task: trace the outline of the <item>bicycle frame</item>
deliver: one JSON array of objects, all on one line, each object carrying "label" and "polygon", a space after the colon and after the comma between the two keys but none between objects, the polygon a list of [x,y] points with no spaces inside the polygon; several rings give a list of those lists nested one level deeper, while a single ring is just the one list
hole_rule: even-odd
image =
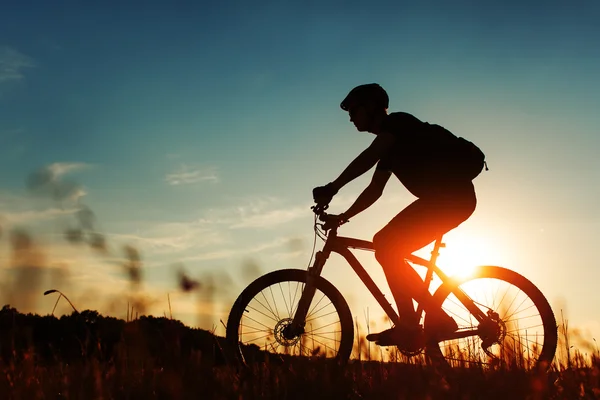
[{"label": "bicycle frame", "polygon": [[[373,243],[369,241],[347,237],[337,236],[337,227],[329,232],[323,250],[316,252],[314,264],[308,269],[308,277],[289,331],[290,335],[304,330],[304,321],[316,289],[314,283],[315,278],[320,276],[325,263],[332,252],[340,254],[350,265],[393,323],[398,324],[399,316],[390,303],[361,264],[349,249],[354,249],[374,251]],[[429,291],[434,272],[439,277],[443,284],[452,282],[452,278],[445,274],[436,264],[439,253],[439,249],[445,247],[441,236],[436,239],[429,261],[413,254],[404,258],[411,263],[426,267],[427,271],[424,281],[424,287]],[[458,299],[480,323],[488,318],[461,289],[455,287],[452,291]],[[477,332],[471,330],[454,333],[453,338],[465,337]],[[417,314],[422,315],[423,307],[419,303]]]}]

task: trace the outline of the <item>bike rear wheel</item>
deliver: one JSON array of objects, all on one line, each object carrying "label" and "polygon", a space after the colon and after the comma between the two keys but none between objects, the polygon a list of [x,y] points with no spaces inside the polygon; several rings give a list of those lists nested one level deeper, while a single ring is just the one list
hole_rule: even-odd
[{"label": "bike rear wheel", "polygon": [[354,332],[351,313],[346,301],[335,287],[322,277],[317,277],[315,281],[316,291],[307,313],[304,332],[294,337],[286,337],[285,328],[291,324],[307,278],[307,271],[290,269],[271,272],[255,280],[239,295],[232,308],[228,320],[226,332],[227,342],[242,362],[249,363],[265,360],[272,353],[281,358],[293,357],[333,359],[338,362],[345,362],[349,359],[352,349]]},{"label": "bike rear wheel", "polygon": [[[547,300],[538,288],[526,278],[515,272],[501,267],[487,266],[480,268],[473,276],[459,283],[442,284],[434,294],[434,304],[442,307],[459,325],[458,332],[472,330],[478,333],[463,338],[440,341],[437,345],[427,347],[427,354],[431,360],[452,367],[501,365],[526,369],[539,368],[548,368],[555,354],[557,343],[557,327],[554,314]],[[458,299],[453,292],[458,289],[462,290],[482,312],[490,317],[488,322],[483,327]],[[425,329],[427,332],[427,318],[425,318]]]}]

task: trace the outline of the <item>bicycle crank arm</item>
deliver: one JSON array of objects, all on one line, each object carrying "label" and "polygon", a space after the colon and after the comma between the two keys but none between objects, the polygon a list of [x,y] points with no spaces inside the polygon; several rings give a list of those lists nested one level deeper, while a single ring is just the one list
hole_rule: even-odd
[{"label": "bicycle crank arm", "polygon": [[435,338],[440,341],[443,340],[449,340],[460,339],[475,336],[479,336],[480,332],[480,328],[475,328],[471,329],[466,329],[457,331],[440,338]]}]

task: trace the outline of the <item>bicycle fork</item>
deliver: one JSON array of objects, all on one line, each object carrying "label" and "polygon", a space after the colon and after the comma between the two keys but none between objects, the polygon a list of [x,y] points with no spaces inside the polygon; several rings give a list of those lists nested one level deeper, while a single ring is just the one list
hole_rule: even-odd
[{"label": "bicycle fork", "polygon": [[298,306],[292,320],[291,324],[284,329],[283,334],[286,339],[292,339],[304,333],[304,329],[309,308],[316,291],[316,281],[320,276],[325,263],[329,256],[330,251],[318,251],[315,255],[315,260],[312,267],[308,269],[306,284],[305,285],[298,303]]}]

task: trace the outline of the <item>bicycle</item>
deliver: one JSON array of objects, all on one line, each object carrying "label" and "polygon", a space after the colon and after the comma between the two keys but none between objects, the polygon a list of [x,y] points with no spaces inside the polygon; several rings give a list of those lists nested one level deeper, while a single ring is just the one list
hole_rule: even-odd
[{"label": "bicycle", "polygon": [[[352,315],[345,299],[335,286],[321,276],[324,266],[332,251],[340,254],[350,265],[377,301],[394,326],[399,322],[399,316],[350,249],[374,251],[372,242],[337,235],[339,224],[331,226],[324,207],[313,206],[315,235],[325,241],[323,249],[315,254],[314,263],[307,270],[287,269],[271,272],[258,278],[243,290],[232,306],[226,327],[226,339],[240,361],[245,364],[264,357],[265,352],[277,354],[281,357],[326,358],[343,364],[349,360],[353,348],[354,330]],[[402,343],[396,344],[401,353],[409,357],[421,354],[427,362],[445,367],[508,364],[527,368],[548,368],[554,357],[557,344],[557,327],[554,314],[546,298],[536,286],[520,274],[500,266],[480,266],[470,277],[458,279],[447,276],[436,264],[440,248],[445,247],[441,235],[435,241],[430,260],[413,255],[406,257],[407,262],[428,268],[423,283],[430,292],[434,274],[442,281],[431,297],[435,305],[443,308],[459,324],[459,329],[443,337],[428,332],[428,319],[420,304],[416,310],[422,319],[427,342],[418,349],[403,347]]]}]

